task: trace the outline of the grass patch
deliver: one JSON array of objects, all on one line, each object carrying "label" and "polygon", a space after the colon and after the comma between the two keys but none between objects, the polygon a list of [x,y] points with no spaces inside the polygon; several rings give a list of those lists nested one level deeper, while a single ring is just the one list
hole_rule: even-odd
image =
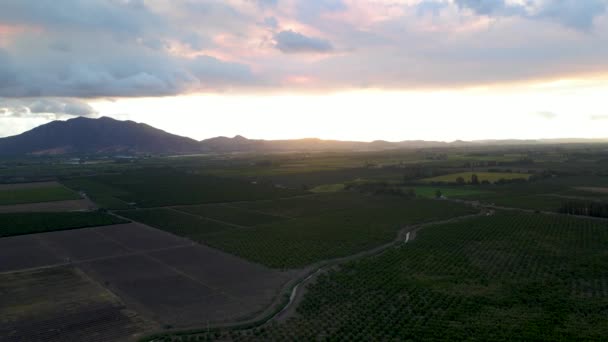
[{"label": "grass patch", "polygon": [[73,191],[61,185],[48,185],[40,187],[7,189],[0,190],[0,205],[7,205],[22,204],[43,202],[47,202],[67,200],[73,200],[80,199],[79,195]]}]

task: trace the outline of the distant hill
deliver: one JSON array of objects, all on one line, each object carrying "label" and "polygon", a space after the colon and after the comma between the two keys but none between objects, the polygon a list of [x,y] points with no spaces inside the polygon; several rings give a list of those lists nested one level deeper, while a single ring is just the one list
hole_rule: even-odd
[{"label": "distant hill", "polygon": [[196,140],[168,133],[145,124],[131,121],[121,121],[106,117],[94,119],[79,117],[65,121],[54,121],[18,135],[0,139],[0,155],[49,155],[73,153],[181,153],[198,152],[201,144]]},{"label": "distant hill", "polygon": [[121,121],[106,117],[95,119],[80,117],[64,121],[54,121],[18,135],[0,139],[0,155],[52,155],[85,153],[124,154],[139,154],[143,153],[160,154],[213,153],[247,152],[256,153],[302,151],[372,151],[412,148],[481,146],[486,145],[522,145],[608,142],[607,140],[593,139],[504,140],[455,141],[450,143],[444,142],[416,140],[396,142],[391,142],[380,140],[369,142],[326,140],[314,138],[287,140],[264,140],[248,139],[239,135],[232,137],[217,137],[200,141],[172,134],[142,123],[130,121]]}]

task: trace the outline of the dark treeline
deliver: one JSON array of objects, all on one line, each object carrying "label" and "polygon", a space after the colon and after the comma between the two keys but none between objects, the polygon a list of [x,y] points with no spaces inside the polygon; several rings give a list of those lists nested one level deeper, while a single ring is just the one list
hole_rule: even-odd
[{"label": "dark treeline", "polygon": [[597,202],[583,201],[571,201],[563,204],[558,211],[565,214],[586,216],[608,218],[608,203]]}]

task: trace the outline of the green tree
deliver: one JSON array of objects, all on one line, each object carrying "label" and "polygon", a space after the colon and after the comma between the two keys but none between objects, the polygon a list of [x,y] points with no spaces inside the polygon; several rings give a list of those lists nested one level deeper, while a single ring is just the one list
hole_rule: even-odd
[{"label": "green tree", "polygon": [[437,190],[436,190],[435,194],[435,198],[440,198],[442,197],[442,193],[439,189]]},{"label": "green tree", "polygon": [[464,185],[465,183],[465,181],[463,177],[460,176],[456,178],[456,183],[459,185]]},{"label": "green tree", "polygon": [[472,174],[471,177],[471,184],[476,185],[480,184],[479,183],[479,180],[477,175],[476,174]]}]

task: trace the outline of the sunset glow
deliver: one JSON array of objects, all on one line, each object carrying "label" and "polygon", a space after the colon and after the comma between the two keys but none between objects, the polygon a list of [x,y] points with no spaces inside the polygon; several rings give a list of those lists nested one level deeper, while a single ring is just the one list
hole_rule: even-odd
[{"label": "sunset glow", "polygon": [[431,140],[582,137],[607,137],[608,111],[604,98],[608,87],[608,18],[605,1],[507,1],[485,2],[461,0],[358,1],[348,0],[297,1],[167,1],[106,1],[27,2],[9,1],[0,6],[0,137],[17,134],[50,120],[79,116],[107,116],[144,122],[166,130],[199,139],[221,135],[271,139],[309,137],[354,140]]}]

